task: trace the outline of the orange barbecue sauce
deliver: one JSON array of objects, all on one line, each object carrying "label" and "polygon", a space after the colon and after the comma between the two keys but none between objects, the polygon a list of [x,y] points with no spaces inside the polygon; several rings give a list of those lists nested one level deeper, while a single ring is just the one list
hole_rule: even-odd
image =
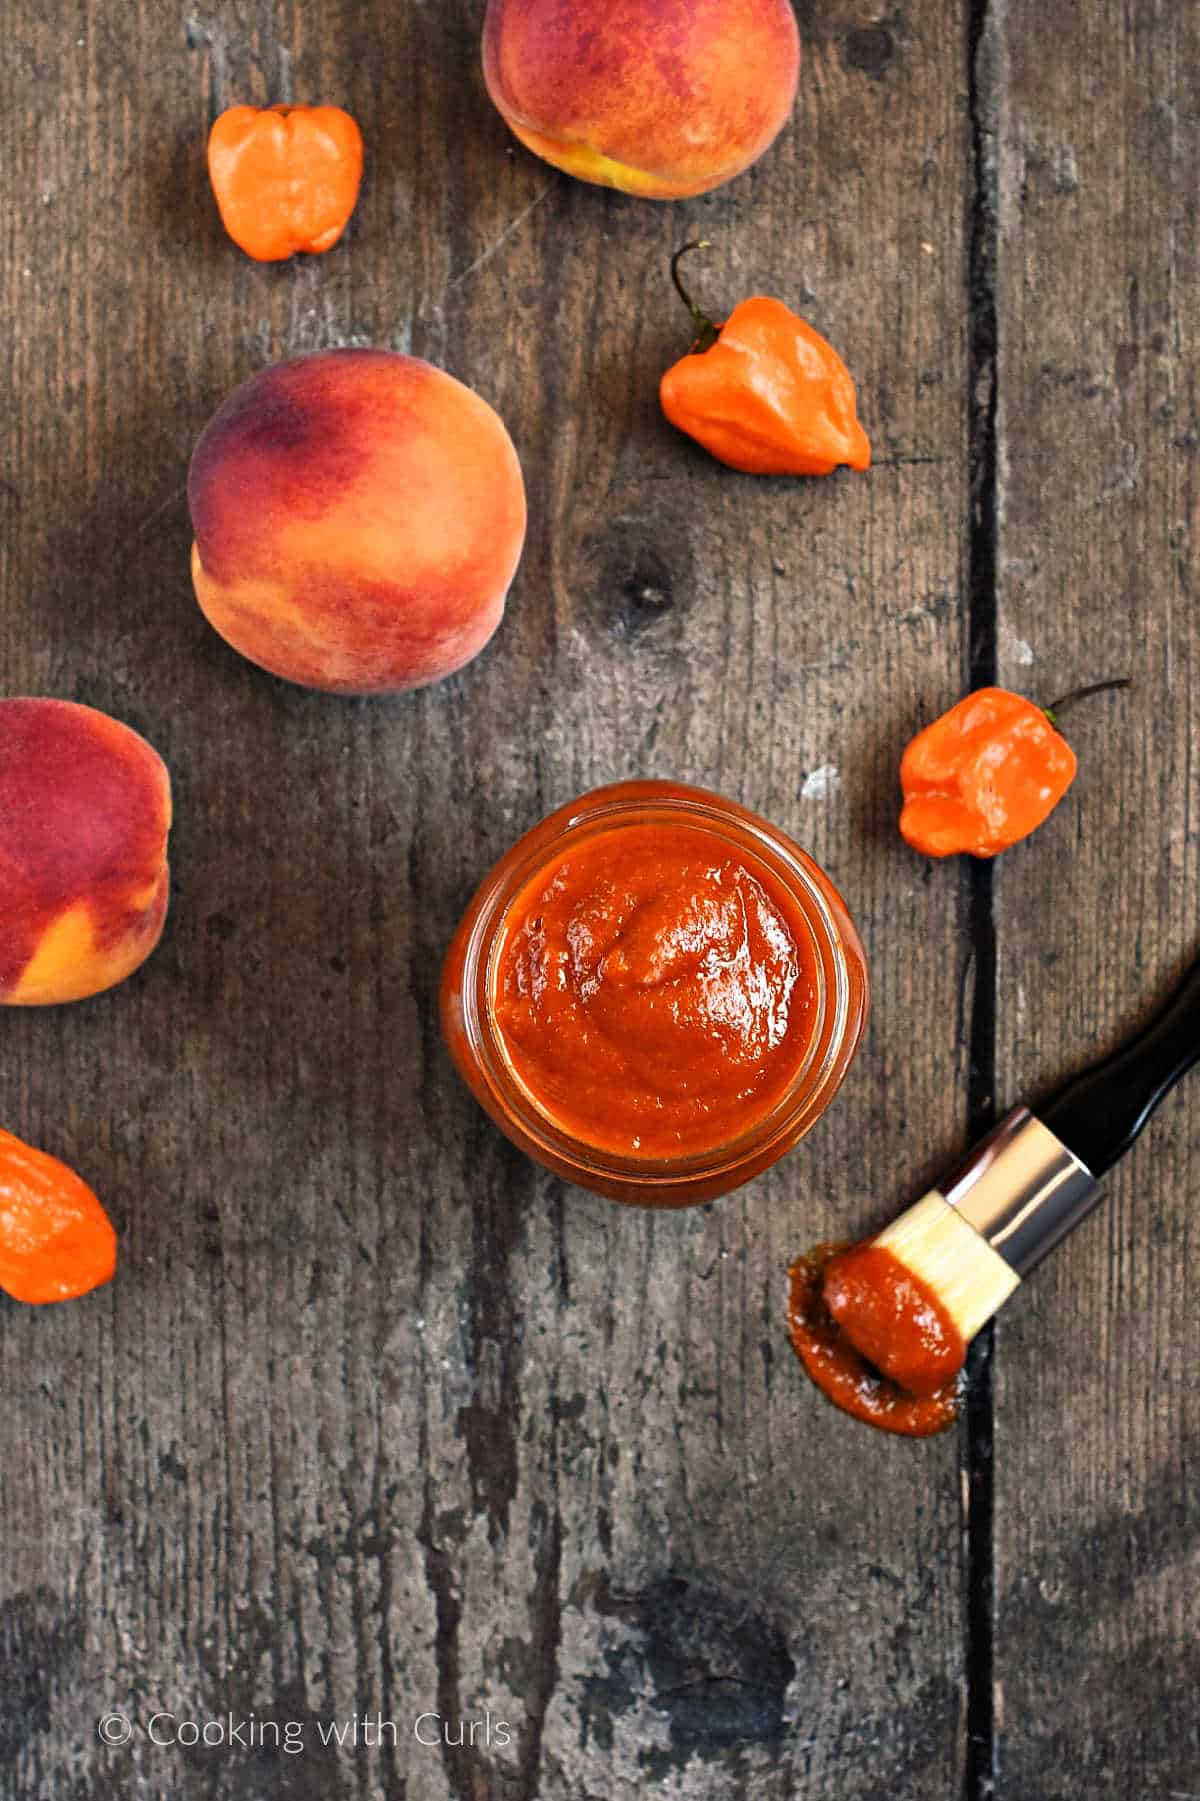
[{"label": "orange barbecue sauce", "polygon": [[741,1137],[784,1098],[804,1065],[813,1035],[816,965],[809,929],[794,901],[772,874],[702,826],[647,822],[609,831],[568,850],[524,888],[508,909],[491,973],[491,1011],[507,1060],[532,1101],[562,1132],[599,1150],[650,1160],[701,1154]]},{"label": "orange barbecue sauce", "polygon": [[912,1436],[934,1435],[952,1423],[957,1413],[965,1348],[957,1329],[935,1294],[888,1251],[877,1246],[825,1244],[798,1259],[789,1270],[788,1322],[794,1348],[811,1379],[836,1406],[854,1417],[887,1431]]}]

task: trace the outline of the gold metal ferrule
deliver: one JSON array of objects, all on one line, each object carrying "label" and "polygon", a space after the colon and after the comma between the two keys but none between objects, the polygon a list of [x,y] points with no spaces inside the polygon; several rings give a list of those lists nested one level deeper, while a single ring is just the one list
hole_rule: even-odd
[{"label": "gold metal ferrule", "polygon": [[1019,1105],[977,1146],[941,1190],[947,1201],[1019,1275],[1023,1277],[1076,1226],[1098,1201],[1101,1187],[1089,1169],[1027,1108]]}]

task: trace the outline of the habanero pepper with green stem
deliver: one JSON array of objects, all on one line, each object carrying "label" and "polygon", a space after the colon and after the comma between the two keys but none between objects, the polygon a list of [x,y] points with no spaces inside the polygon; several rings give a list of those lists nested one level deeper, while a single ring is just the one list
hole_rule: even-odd
[{"label": "habanero pepper with green stem", "polygon": [[870,443],[857,418],[855,388],[850,374],[832,346],[780,300],[756,295],[740,302],[723,324],[716,324],[701,311],[682,284],[678,267],[685,254],[710,247],[706,239],[686,243],[671,259],[672,281],[696,323],[697,335],[689,352],[664,373],[660,384],[660,401],[666,418],[728,466],[750,474],[826,476],[841,464],[865,471],[870,465]]},{"label": "habanero pepper with green stem", "polygon": [[1028,836],[1047,818],[1074,780],[1078,764],[1074,752],[1057,728],[1059,714],[1071,705],[1098,693],[1131,687],[1131,679],[1125,676],[1080,688],[1045,707],[1000,687],[984,687],[969,694],[914,737],[903,754],[900,773],[904,802],[899,829],[910,847],[934,858],[963,853],[989,859]]}]

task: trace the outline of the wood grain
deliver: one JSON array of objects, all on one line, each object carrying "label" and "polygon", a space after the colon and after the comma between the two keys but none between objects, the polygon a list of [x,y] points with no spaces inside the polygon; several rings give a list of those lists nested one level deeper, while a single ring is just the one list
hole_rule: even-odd
[{"label": "wood grain", "polygon": [[[1063,9],[1050,43],[1039,6],[1012,0],[1004,11],[999,97],[1001,500],[999,611],[1003,679],[1045,698],[1091,678],[1132,672],[1135,692],[1101,699],[1064,722],[1082,764],[1075,789],[1051,822],[998,869],[1000,1102],[1045,1088],[1137,1026],[1196,952],[1200,832],[1195,687],[1200,665],[1195,586],[1200,497],[1197,276],[1200,24],[1196,9],[1140,0]],[[996,1479],[1000,1794],[1034,1798],[1191,1793],[1198,1788],[1196,1591],[1200,1568],[1200,1516],[1193,1477],[1200,1434],[1193,1380],[1200,1340],[1190,1278],[1195,1259],[1194,1170],[1200,1143],[1200,1098],[1194,1083],[1174,1096],[1111,1184],[1105,1207],[1039,1274],[1003,1316],[999,1332]]]},{"label": "wood grain", "polygon": [[[172,915],[161,951],[123,990],[81,1007],[5,1018],[4,1122],[79,1166],[108,1201],[122,1233],[122,1268],[111,1290],[53,1313],[1,1309],[0,1795],[7,1801],[263,1797],[432,1801],[633,1801],[633,1797],[943,1797],[962,1784],[958,1446],[876,1440],[821,1406],[795,1368],[781,1322],[786,1261],[814,1238],[856,1233],[917,1193],[964,1131],[965,1066],[957,1013],[967,946],[961,884],[916,864],[894,832],[896,755],[914,727],[957,693],[965,663],[965,23],[935,0],[909,0],[886,19],[854,0],[800,6],[807,58],[796,120],[758,170],[696,204],[660,208],[570,183],[515,148],[482,92],[472,0],[86,4],[11,0],[0,88],[0,209],[10,428],[0,467],[0,673],[5,691],[71,695],[127,718],[164,752],[177,788]],[[866,1050],[834,1112],[783,1167],[726,1202],[676,1217],[648,1217],[561,1187],[508,1150],[454,1079],[436,1033],[436,972],[459,911],[491,862],[546,810],[597,782],[645,772],[705,782],[759,809],[810,846],[846,891],[874,959],[876,1014]],[[531,537],[503,632],[464,675],[409,699],[349,703],[287,688],[240,662],[206,627],[190,597],[183,484],[191,443],[226,390],[273,357],[355,342],[411,349],[476,385],[509,422],[529,478]],[[665,278],[669,250],[700,227],[717,245],[700,285],[715,308],[760,287],[789,298],[845,352],[877,455],[869,478],[757,483],[718,468],[659,418],[656,379],[688,337]],[[205,183],[203,137],[224,104],[292,97],[346,103],[370,147],[365,193],[344,244],[325,259],[256,268],[224,239]],[[304,1750],[154,1747],[145,1726],[161,1710],[185,1721],[297,1721]],[[423,1713],[508,1724],[510,1743],[416,1745],[412,1723]],[[359,1714],[397,1722],[395,1746],[322,1747],[318,1727]],[[128,1748],[101,1747],[95,1720],[117,1708],[137,1722]]]}]

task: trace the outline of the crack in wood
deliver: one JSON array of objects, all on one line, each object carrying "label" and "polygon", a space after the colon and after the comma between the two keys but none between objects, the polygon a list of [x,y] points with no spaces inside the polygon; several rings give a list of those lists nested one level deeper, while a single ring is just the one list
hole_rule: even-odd
[{"label": "crack in wood", "polygon": [[[434,1643],[437,1711],[442,1721],[457,1721],[462,1719],[459,1644],[459,1630],[462,1614],[462,1601],[456,1590],[453,1568],[448,1556],[435,1539],[435,1480],[427,1474],[424,1482],[422,1516],[416,1536],[424,1554],[425,1580],[434,1604],[435,1620]],[[448,1785],[455,1801],[476,1801],[470,1749],[465,1745],[452,1742],[453,1734],[442,1733],[440,1748]]]},{"label": "crack in wood", "polygon": [[[395,1602],[393,1555],[394,1539],[390,1531],[385,1531],[385,1519],[390,1513],[392,1491],[384,1488],[384,1460],[377,1455],[372,1490],[376,1542],[373,1548],[378,1570],[379,1661],[383,1695],[383,1713],[390,1719],[398,1708],[399,1687],[389,1628]],[[395,1741],[388,1747],[381,1746],[381,1780],[383,1801],[406,1801],[409,1786],[399,1767]],[[378,1445],[385,1443],[379,1396],[376,1400],[376,1431]]]},{"label": "crack in wood", "polygon": [[558,1506],[557,1432],[552,1439],[555,1501],[552,1513],[539,1504],[533,1508],[533,1519],[540,1525],[544,1544],[537,1561],[535,1585],[530,1597],[532,1684],[526,1700],[527,1714],[521,1740],[518,1801],[535,1801],[540,1792],[542,1745],[546,1715],[557,1685],[562,1623],[561,1585],[562,1543],[562,1517]]},{"label": "crack in wood", "polygon": [[[518,1801],[535,1801],[540,1792],[543,1742],[546,1716],[559,1681],[559,1656],[562,1638],[562,1604],[561,1587],[563,1531],[560,1497],[559,1430],[562,1413],[557,1380],[553,1377],[549,1395],[552,1424],[548,1447],[553,1509],[536,1502],[531,1510],[531,1529],[537,1526],[540,1543],[535,1563],[535,1581],[530,1597],[532,1678],[526,1698],[526,1718],[520,1741]],[[564,1197],[562,1183],[555,1184],[550,1203],[555,1253],[554,1282],[560,1316],[569,1306],[570,1286],[566,1250]]]},{"label": "crack in wood", "polygon": [[[998,331],[997,264],[999,239],[997,154],[1000,104],[999,37],[1003,0],[967,0],[967,65],[971,151],[971,184],[967,243],[969,507],[968,555],[968,688],[994,685],[998,676]],[[987,1801],[995,1794],[994,1609],[994,1328],[990,1325],[973,1341],[967,1363],[967,1395],[962,1432],[964,1508],[966,1727],[964,1790],[966,1801]],[[967,1110],[970,1140],[983,1136],[994,1122],[997,1032],[996,937],[992,863],[967,858],[964,885],[973,983],[968,1031]]]},{"label": "crack in wood", "polygon": [[524,1230],[524,1209],[528,1199],[529,1180],[526,1161],[504,1141],[494,1147],[494,1166],[478,1197],[475,1210],[475,1240],[470,1283],[470,1360],[474,1390],[472,1400],[459,1411],[459,1431],[464,1443],[475,1510],[487,1515],[489,1540],[495,1547],[508,1533],[510,1510],[519,1482],[518,1438],[521,1413],[520,1380],[524,1321],[521,1304],[512,1279],[512,1260]]}]

